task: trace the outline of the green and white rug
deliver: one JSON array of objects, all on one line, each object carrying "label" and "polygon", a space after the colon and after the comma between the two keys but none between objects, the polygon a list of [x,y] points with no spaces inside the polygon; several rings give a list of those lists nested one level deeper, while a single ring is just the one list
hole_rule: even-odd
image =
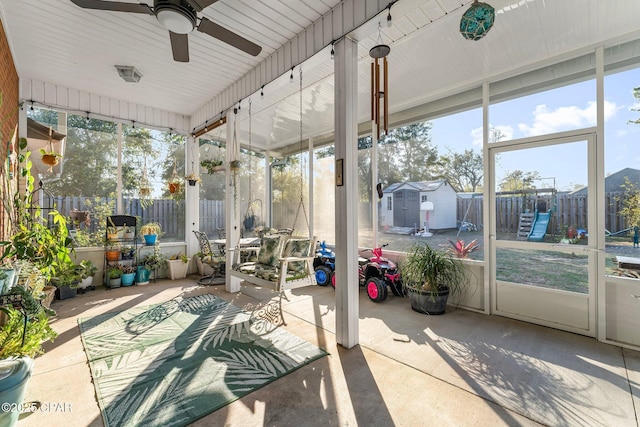
[{"label": "green and white rug", "polygon": [[106,426],[183,426],[277,379],[310,362],[326,355],[326,352],[274,325],[263,317],[248,313],[210,294],[206,294],[145,307],[138,307],[119,313],[108,313],[78,320],[82,339],[89,362],[98,400]]}]

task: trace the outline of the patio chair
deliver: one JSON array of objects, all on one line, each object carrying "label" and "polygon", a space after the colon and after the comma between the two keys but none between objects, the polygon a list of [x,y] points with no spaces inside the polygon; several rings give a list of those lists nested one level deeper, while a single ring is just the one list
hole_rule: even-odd
[{"label": "patio chair", "polygon": [[[226,232],[224,228],[217,227],[216,229],[219,241],[221,239],[226,239]],[[218,244],[218,249],[221,255],[225,255],[225,244]]]},{"label": "patio chair", "polygon": [[225,263],[226,259],[224,255],[219,253],[217,254],[211,249],[211,245],[206,233],[201,231],[193,230],[193,232],[198,240],[200,251],[199,261],[207,265],[213,270],[211,274],[206,274],[198,280],[198,284],[203,285],[215,285],[224,283],[225,271]]}]

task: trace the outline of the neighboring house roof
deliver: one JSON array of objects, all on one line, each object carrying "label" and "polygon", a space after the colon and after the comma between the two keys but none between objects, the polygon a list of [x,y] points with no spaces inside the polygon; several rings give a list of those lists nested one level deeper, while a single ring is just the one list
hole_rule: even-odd
[{"label": "neighboring house roof", "polygon": [[[625,177],[629,179],[633,183],[640,183],[640,170],[631,168],[626,168],[605,177],[605,192],[609,192],[624,191],[624,188],[622,186],[625,182]],[[573,191],[569,194],[587,194],[587,186],[586,186],[578,190]]]},{"label": "neighboring house roof", "polygon": [[443,185],[449,185],[447,181],[443,179],[438,180],[428,181],[415,182],[399,183],[392,184],[384,189],[382,193],[391,193],[403,187],[410,187],[410,188],[418,191],[423,192],[435,191]]}]

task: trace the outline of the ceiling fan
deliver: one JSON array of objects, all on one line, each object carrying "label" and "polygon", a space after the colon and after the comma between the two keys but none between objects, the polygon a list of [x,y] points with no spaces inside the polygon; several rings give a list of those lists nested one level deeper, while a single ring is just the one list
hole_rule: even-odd
[{"label": "ceiling fan", "polygon": [[209,35],[251,55],[256,56],[260,53],[262,48],[258,45],[231,31],[211,21],[205,17],[198,18],[198,13],[218,0],[154,0],[153,8],[145,3],[128,3],[100,0],[72,0],[70,1],[81,8],[90,9],[147,14],[155,16],[162,26],[169,31],[174,61],[189,62],[188,34],[195,29]]}]

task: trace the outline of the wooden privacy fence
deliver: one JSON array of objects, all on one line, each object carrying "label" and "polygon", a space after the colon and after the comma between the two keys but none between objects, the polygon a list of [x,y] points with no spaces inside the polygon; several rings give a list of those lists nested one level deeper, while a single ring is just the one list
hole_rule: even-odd
[{"label": "wooden privacy fence", "polygon": [[[529,196],[496,196],[496,231],[504,233],[517,233],[520,213],[528,210],[532,212],[537,208],[543,208],[554,210],[547,231],[552,234],[561,234],[569,227],[587,230],[587,196],[583,194],[548,194],[535,197]],[[619,214],[623,207],[624,192],[607,192],[605,196],[605,228],[612,233],[624,230],[629,227],[625,222],[624,218]],[[457,198],[457,218],[459,222],[464,221],[475,224],[479,229],[483,226],[483,196],[476,196],[472,198]]]},{"label": "wooden privacy fence", "polygon": [[[139,220],[138,226],[150,222],[158,222],[162,227],[164,240],[183,240],[185,225],[184,201],[178,201],[170,199],[155,199],[152,205],[142,208],[140,199],[130,198],[123,198],[124,207],[123,212],[128,215],[136,216]],[[199,229],[206,232],[211,238],[217,238],[217,228],[224,228],[225,220],[225,201],[213,200],[200,200],[199,207],[200,220]],[[54,197],[55,208],[67,218],[71,210],[90,210],[85,202],[88,198],[92,206],[109,204],[113,199],[108,198],[82,197]],[[99,228],[106,225],[97,224],[93,218],[88,230],[93,233]]]},{"label": "wooden privacy fence", "polygon": [[[561,234],[569,226],[587,230],[587,196],[582,194],[549,194],[536,196],[498,196],[496,202],[497,231],[504,233],[517,233],[520,213],[528,210],[532,212],[537,208],[554,209],[548,229],[551,234]],[[156,199],[152,205],[143,209],[139,199],[124,198],[124,212],[129,215],[137,216],[142,224],[152,221],[160,222],[167,241],[184,235],[184,202],[167,199]],[[221,200],[199,200],[199,229],[206,232],[209,237],[217,238],[218,234],[217,229],[225,229],[225,202]],[[629,227],[619,213],[623,207],[624,192],[607,192],[605,196],[605,228],[612,233],[624,230]],[[475,224],[479,229],[483,226],[483,195],[470,198],[457,198],[457,222],[464,221]],[[291,227],[298,207],[290,204],[274,203],[272,213],[275,227]],[[90,199],[94,206],[96,198],[91,197],[54,197],[54,202],[57,210],[67,217],[70,209],[87,210],[85,200]],[[316,215],[333,215],[334,209],[316,209]],[[296,225],[302,229],[306,226],[301,212]],[[97,225],[93,221],[88,230],[93,231],[97,230]],[[101,198],[100,203],[108,203],[111,199]]]}]

